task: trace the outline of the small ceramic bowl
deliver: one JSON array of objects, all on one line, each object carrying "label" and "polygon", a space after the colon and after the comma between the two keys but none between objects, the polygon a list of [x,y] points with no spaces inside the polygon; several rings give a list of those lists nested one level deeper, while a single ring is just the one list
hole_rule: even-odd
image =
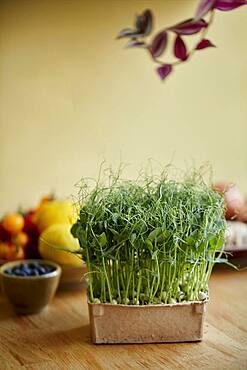
[{"label": "small ceramic bowl", "polygon": [[[9,301],[17,313],[26,314],[32,314],[37,313],[45,307],[54,296],[58,286],[61,274],[61,267],[54,262],[43,260],[22,260],[5,263],[0,268],[0,278],[3,290]],[[51,272],[37,276],[16,276],[5,273],[6,270],[17,266],[23,263],[30,263],[32,262],[37,262],[41,265],[49,265],[55,269]]]}]

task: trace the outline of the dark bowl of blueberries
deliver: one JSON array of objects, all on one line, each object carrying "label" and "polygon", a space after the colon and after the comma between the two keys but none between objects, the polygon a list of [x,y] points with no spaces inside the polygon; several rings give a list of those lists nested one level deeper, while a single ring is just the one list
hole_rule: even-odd
[{"label": "dark bowl of blueberries", "polygon": [[3,291],[17,313],[24,314],[32,314],[37,313],[45,307],[54,296],[58,286],[61,274],[61,267],[57,264],[53,262],[44,260],[20,260],[6,263],[0,267],[0,278]]}]

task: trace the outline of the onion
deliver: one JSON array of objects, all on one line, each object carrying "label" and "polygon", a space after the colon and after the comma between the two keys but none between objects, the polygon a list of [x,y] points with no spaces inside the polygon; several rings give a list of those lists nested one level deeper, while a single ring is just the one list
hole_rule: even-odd
[{"label": "onion", "polygon": [[241,215],[243,215],[245,211],[245,197],[237,186],[231,183],[216,183],[213,187],[214,190],[224,194],[224,197],[226,205],[226,211],[225,215],[227,220],[229,220],[237,218],[242,217]]}]

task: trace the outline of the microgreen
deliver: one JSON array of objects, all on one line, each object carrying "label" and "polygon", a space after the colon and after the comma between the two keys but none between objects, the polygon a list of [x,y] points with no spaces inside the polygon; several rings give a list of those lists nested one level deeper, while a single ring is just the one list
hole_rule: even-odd
[{"label": "microgreen", "polygon": [[[88,180],[82,180],[80,184],[79,197],[80,209],[77,222],[73,226],[71,230],[74,237],[79,239],[80,247],[79,253],[86,263],[88,268],[89,298],[91,302],[134,304],[146,304],[169,303],[199,300],[207,294],[209,279],[214,263],[225,261],[222,257],[226,225],[224,217],[224,201],[223,196],[213,190],[209,184],[203,178],[200,170],[191,173],[179,181],[169,178],[167,171],[156,175],[140,175],[137,180],[122,180],[118,171],[115,175],[111,170],[107,181],[101,181],[101,177],[91,188]],[[215,254],[220,250],[220,254],[216,259]]]}]

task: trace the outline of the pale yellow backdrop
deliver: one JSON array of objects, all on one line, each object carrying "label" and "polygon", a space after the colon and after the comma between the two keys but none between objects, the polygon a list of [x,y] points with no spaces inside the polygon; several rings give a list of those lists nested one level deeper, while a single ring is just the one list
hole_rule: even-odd
[{"label": "pale yellow backdrop", "polygon": [[[185,168],[188,163],[210,161],[214,167],[215,178],[236,181],[247,194],[247,11],[245,7],[226,13],[218,12],[209,35],[219,48],[198,52],[192,61],[179,68],[165,83],[161,83],[153,71],[154,67],[143,50],[123,50],[124,42],[114,40],[119,29],[132,24],[133,15],[147,8],[152,8],[158,19],[155,27],[169,25],[192,16],[198,0],[56,0],[0,0],[0,12],[0,213],[14,209],[20,204],[27,206],[35,204],[42,194],[54,190],[61,196],[68,196],[75,193],[74,185],[81,176],[94,176],[102,159],[114,164],[120,160],[137,166],[152,157],[165,164],[172,160],[175,165]],[[128,172],[132,173],[134,167],[129,167]]]}]

